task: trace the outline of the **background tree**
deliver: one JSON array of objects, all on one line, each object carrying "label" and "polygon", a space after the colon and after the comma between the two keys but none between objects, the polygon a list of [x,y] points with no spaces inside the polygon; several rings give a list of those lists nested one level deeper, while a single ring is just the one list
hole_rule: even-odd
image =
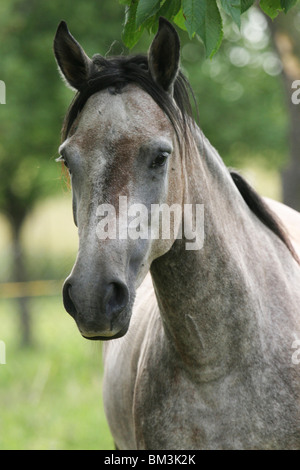
[{"label": "background tree", "polygon": [[125,16],[125,22],[123,34],[124,43],[130,48],[138,41],[145,29],[151,31],[156,30],[159,17],[163,16],[173,22],[182,29],[188,32],[190,39],[196,36],[201,39],[205,47],[207,57],[212,57],[217,51],[222,43],[223,35],[223,26],[222,13],[229,15],[235,24],[240,28],[241,22],[241,16],[252,6],[256,4],[269,16],[273,18],[282,10],[285,14],[296,4],[297,0],[261,0],[257,3],[256,0],[220,0],[219,3],[215,0],[119,0],[121,4],[126,5]]},{"label": "background tree", "polygon": [[[271,33],[274,46],[282,63],[282,77],[286,98],[286,103],[289,114],[289,137],[290,159],[287,166],[282,173],[283,199],[286,204],[300,211],[300,105],[292,100],[292,95],[295,90],[294,83],[300,80],[300,15],[300,8],[298,7],[294,10],[294,14],[285,16],[280,15],[273,21],[268,18],[268,22]],[[295,83],[298,89],[299,84]]]}]

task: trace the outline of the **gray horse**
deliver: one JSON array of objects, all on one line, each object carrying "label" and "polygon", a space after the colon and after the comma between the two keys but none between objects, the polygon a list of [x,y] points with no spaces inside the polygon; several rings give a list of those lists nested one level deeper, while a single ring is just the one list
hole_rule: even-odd
[{"label": "gray horse", "polygon": [[[63,22],[59,25],[54,43],[55,56],[60,70],[68,85],[78,91],[65,118],[60,158],[69,170],[72,186],[74,219],[79,235],[79,250],[75,265],[63,288],[64,306],[75,320],[82,335],[90,340],[107,340],[104,350],[104,401],[107,418],[117,449],[296,449],[300,447],[300,366],[292,362],[293,342],[300,337],[300,266],[292,244],[269,207],[238,174],[229,172],[218,154],[191,118],[188,83],[179,69],[180,45],[178,35],[170,23],[161,17],[158,30],[147,55],[105,58],[100,55],[89,58]],[[169,217],[169,236],[163,236],[162,219],[155,217],[162,207],[182,208],[180,216]],[[133,218],[131,211],[133,207],[140,209]],[[124,217],[125,201],[129,211]]]}]

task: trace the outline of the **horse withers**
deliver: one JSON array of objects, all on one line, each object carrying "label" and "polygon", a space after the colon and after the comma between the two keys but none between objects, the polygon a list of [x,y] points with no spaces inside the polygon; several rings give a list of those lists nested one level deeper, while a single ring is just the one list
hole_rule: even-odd
[{"label": "horse withers", "polygon": [[[82,335],[90,340],[104,340],[104,406],[112,434],[118,449],[295,449],[300,448],[300,366],[292,362],[292,343],[299,337],[300,268],[293,246],[268,206],[240,176],[229,171],[216,151],[204,136],[191,116],[188,83],[180,70],[180,45],[177,33],[168,21],[161,17],[158,30],[147,55],[105,58],[98,54],[89,58],[63,22],[59,25],[54,42],[54,50],[59,68],[67,84],[77,91],[64,122],[60,158],[69,169],[72,186],[74,220],[79,232],[79,251],[74,267],[63,288],[64,306],[75,320]],[[180,216],[169,217],[169,236],[163,236],[161,217],[151,217],[163,207],[181,209]],[[190,240],[185,229],[190,223],[199,246],[187,249]],[[203,208],[199,222],[197,208]],[[139,209],[132,218],[132,208]],[[126,201],[126,218],[122,206]],[[191,209],[187,217],[184,208]]]}]

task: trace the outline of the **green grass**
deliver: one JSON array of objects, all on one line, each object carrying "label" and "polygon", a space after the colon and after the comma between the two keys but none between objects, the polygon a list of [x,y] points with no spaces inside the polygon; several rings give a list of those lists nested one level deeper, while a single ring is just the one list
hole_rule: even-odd
[{"label": "green grass", "polygon": [[50,298],[35,298],[30,301],[34,331],[34,346],[27,349],[20,348],[19,321],[15,308],[15,300],[0,300],[0,340],[4,341],[6,346],[6,364],[0,366],[0,450],[52,450],[99,449],[106,450],[113,449],[113,441],[104,414],[102,402],[102,368],[101,347],[100,343],[90,343],[81,337],[73,321],[63,309],[60,296]]}]

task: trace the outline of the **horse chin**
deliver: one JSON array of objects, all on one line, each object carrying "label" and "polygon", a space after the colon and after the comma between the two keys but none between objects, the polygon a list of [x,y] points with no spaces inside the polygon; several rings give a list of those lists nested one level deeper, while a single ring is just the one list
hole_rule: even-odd
[{"label": "horse chin", "polygon": [[129,321],[127,325],[126,325],[118,332],[114,334],[110,335],[111,334],[105,335],[96,335],[98,334],[89,335],[83,334],[81,331],[81,335],[83,336],[83,338],[94,341],[106,341],[115,339],[120,338],[126,334],[128,330],[129,326]]}]

